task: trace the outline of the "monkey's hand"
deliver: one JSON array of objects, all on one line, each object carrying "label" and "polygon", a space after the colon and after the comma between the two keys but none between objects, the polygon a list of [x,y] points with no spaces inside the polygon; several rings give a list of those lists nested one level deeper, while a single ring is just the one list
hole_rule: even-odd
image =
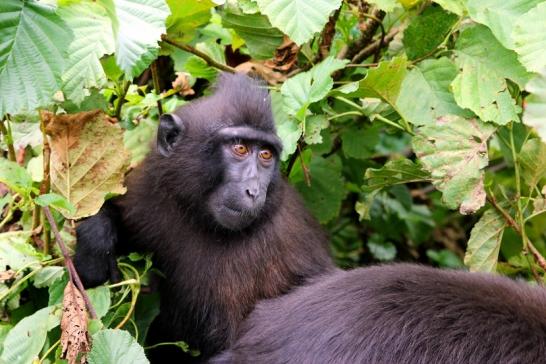
[{"label": "monkey's hand", "polygon": [[77,237],[76,253],[74,259],[74,263],[77,271],[85,287],[93,287],[101,284],[107,281],[116,282],[120,281],[120,273],[117,267],[115,250],[118,240],[118,233],[115,219],[112,213],[113,206],[109,206],[105,204],[99,213],[80,223],[76,229]]}]

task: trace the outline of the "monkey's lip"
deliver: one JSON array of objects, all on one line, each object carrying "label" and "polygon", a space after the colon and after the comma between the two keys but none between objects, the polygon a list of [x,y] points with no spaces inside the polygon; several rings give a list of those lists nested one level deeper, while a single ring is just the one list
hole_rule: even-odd
[{"label": "monkey's lip", "polygon": [[238,208],[231,207],[227,205],[222,206],[229,212],[234,214],[241,215],[243,214],[243,211],[240,209],[236,209]]}]

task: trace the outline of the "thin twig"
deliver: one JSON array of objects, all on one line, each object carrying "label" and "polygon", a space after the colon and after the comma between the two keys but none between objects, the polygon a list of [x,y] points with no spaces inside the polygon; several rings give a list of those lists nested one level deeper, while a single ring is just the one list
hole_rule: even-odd
[{"label": "thin twig", "polygon": [[128,81],[123,81],[124,83],[123,90],[122,90],[120,95],[118,95],[118,101],[116,107],[114,116],[119,120],[120,120],[122,106],[125,101],[125,97],[127,93],[130,86],[130,82]]},{"label": "thin twig", "polygon": [[235,69],[227,65],[218,62],[205,53],[193,47],[186,44],[179,43],[171,39],[167,35],[162,35],[161,39],[166,43],[170,44],[178,48],[193,54],[203,59],[208,65],[230,73],[236,73]]},{"label": "thin twig", "polygon": [[58,228],[54,219],[48,206],[44,206],[43,211],[50,225],[55,237],[57,243],[65,260],[65,264],[67,268],[70,280],[73,282],[80,291],[86,304],[88,310],[92,319],[97,319],[97,315],[85,290],[71,258],[67,248],[65,244],[60,235]]},{"label": "thin twig", "polygon": [[305,181],[307,186],[310,187],[311,185],[311,179],[308,167],[305,165],[302,154],[302,150],[300,145],[298,142],[297,147],[297,148],[301,165],[304,176]]},{"label": "thin twig", "polygon": [[16,162],[16,155],[13,144],[13,140],[12,136],[10,132],[6,127],[4,123],[5,121],[4,119],[0,119],[0,132],[4,137],[6,144],[8,148],[8,159],[11,161]]},{"label": "thin twig", "polygon": [[[152,61],[151,67],[152,79],[154,88],[157,95],[159,96],[161,92],[160,87],[158,75],[157,64],[157,60],[153,62]],[[163,113],[161,98],[158,98],[157,103],[157,104],[159,115],[162,115]]]},{"label": "thin twig", "polygon": [[369,19],[361,25],[361,36],[353,43],[348,46],[346,53],[343,58],[352,59],[362,48],[369,46],[372,39],[378,28],[381,28],[382,35],[381,39],[385,38],[385,30],[382,24],[382,22],[386,14],[383,10],[375,9],[372,14],[364,13],[358,14],[364,18]]},{"label": "thin twig", "polygon": [[377,40],[367,46],[360,51],[351,59],[351,63],[355,64],[360,62],[364,60],[373,54],[377,52],[377,50],[382,48],[388,45],[394,38],[399,31],[399,28],[392,28],[389,32],[385,37]]}]

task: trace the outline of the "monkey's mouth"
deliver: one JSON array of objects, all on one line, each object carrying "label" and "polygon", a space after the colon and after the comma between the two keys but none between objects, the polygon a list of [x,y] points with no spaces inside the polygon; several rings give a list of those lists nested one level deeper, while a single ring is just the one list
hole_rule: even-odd
[{"label": "monkey's mouth", "polygon": [[250,225],[254,221],[257,216],[258,211],[251,211],[244,209],[239,208],[232,205],[223,204],[219,210],[214,214],[217,222],[225,228],[236,231],[243,229]]}]

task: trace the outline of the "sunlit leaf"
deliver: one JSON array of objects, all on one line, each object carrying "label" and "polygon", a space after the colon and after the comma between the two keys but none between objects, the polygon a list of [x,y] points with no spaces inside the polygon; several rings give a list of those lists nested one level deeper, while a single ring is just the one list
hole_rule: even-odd
[{"label": "sunlit leaf", "polygon": [[106,363],[113,364],[125,364],[129,363],[136,364],[148,364],[149,362],[144,353],[143,349],[127,331],[116,329],[102,330],[93,335],[93,346],[88,356],[88,360],[89,364],[102,364]]},{"label": "sunlit leaf", "polygon": [[314,0],[311,2],[307,0],[257,0],[258,5],[262,14],[267,15],[272,25],[278,28],[286,34],[296,43],[300,45],[310,40],[316,33],[320,32],[328,20],[331,13],[341,5],[341,0]]},{"label": "sunlit leaf", "polygon": [[544,117],[546,114],[546,67],[540,74],[536,74],[526,86],[525,88],[530,94],[526,99],[523,117],[522,119],[525,124],[536,129],[543,142],[546,142],[546,121]]},{"label": "sunlit leaf", "polygon": [[168,32],[170,36],[183,42],[188,42],[192,40],[199,26],[207,23],[211,17],[211,10],[216,4],[210,0],[166,0],[171,12],[166,21]]},{"label": "sunlit leaf", "polygon": [[514,25],[513,36],[515,49],[519,56],[519,59],[529,71],[539,72],[546,67],[546,38],[542,35],[546,33],[546,22],[544,21],[546,17],[546,2],[542,2],[530,10],[525,14],[519,17]]},{"label": "sunlit leaf", "polygon": [[50,104],[55,93],[61,89],[61,76],[65,66],[65,53],[72,38],[72,34],[64,22],[55,12],[55,8],[39,2],[14,0],[1,0],[0,5],[0,68],[0,119],[5,113],[15,114],[36,109]]},{"label": "sunlit leaf", "polygon": [[35,268],[39,267],[38,263],[42,260],[43,255],[37,251],[32,245],[28,244],[28,241],[31,235],[31,231],[15,231],[9,232],[0,233],[0,270],[4,270],[8,266],[12,269],[17,270],[26,267],[30,267],[35,265]]},{"label": "sunlit leaf", "polygon": [[[445,9],[460,16],[464,14],[466,10],[465,7],[466,0],[434,0],[434,2],[438,4],[444,8]],[[481,0],[476,0],[479,1]]]}]

